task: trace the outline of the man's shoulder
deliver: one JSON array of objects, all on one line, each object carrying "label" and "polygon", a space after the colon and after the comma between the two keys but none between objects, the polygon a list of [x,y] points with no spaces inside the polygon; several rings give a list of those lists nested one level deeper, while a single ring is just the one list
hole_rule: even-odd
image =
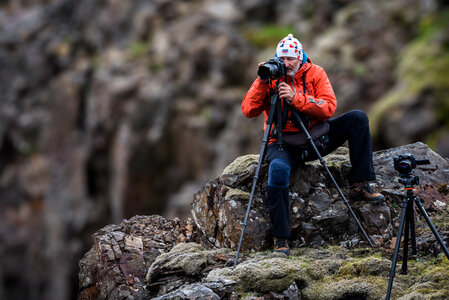
[{"label": "man's shoulder", "polygon": [[312,62],[308,62],[305,67],[304,72],[307,72],[307,76],[314,75],[314,74],[321,75],[319,74],[325,73],[324,69],[320,66]]},{"label": "man's shoulder", "polygon": [[310,65],[310,69],[312,69],[316,71],[324,71],[324,68],[323,68],[319,65],[312,62],[307,63]]}]

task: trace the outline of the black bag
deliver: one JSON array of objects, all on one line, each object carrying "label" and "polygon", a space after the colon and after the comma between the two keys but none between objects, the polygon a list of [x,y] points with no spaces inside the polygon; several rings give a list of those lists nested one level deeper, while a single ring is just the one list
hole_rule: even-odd
[{"label": "black bag", "polygon": [[[301,155],[303,160],[306,160],[315,156],[310,155],[313,153],[313,149],[308,141],[306,136],[304,132],[295,132],[293,133],[283,132],[282,139],[283,143],[288,146],[298,148],[299,151],[303,151]],[[328,140],[329,124],[325,121],[320,121],[308,130],[308,131],[318,150],[321,152],[325,150]]]}]

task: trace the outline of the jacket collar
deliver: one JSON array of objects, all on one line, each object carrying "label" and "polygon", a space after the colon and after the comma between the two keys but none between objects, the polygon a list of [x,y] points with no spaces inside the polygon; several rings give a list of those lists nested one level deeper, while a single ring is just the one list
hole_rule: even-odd
[{"label": "jacket collar", "polygon": [[305,72],[311,68],[312,64],[312,62],[310,58],[307,58],[307,61],[304,63],[302,65],[299,70],[295,73],[295,77],[294,75],[295,80],[301,78],[304,72]]}]

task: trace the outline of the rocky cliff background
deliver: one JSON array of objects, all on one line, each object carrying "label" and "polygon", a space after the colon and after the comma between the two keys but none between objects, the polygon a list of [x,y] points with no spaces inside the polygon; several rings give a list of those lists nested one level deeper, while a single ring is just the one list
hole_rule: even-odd
[{"label": "rocky cliff background", "polygon": [[364,109],[370,114],[375,150],[422,140],[445,158],[449,156],[449,7],[446,1],[421,0],[375,1],[290,1],[138,0],[133,1],[99,0],[3,0],[0,6],[0,299],[74,299],[77,291],[77,262],[92,244],[91,234],[100,227],[139,214],[159,214],[169,217],[187,218],[186,205],[205,182],[219,175],[224,167],[240,155],[259,152],[262,119],[246,120],[240,112],[241,98],[255,77],[257,63],[272,57],[276,42],[291,32],[299,38],[311,59],[325,68],[334,87],[339,103],[337,114],[353,108]]}]

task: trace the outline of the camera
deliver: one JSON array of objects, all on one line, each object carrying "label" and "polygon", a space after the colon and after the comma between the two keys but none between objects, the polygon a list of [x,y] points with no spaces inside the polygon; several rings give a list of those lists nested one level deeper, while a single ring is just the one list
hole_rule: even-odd
[{"label": "camera", "polygon": [[286,67],[282,59],[281,59],[277,57],[273,57],[267,62],[261,66],[259,67],[258,72],[259,77],[263,80],[272,79],[278,79],[282,78],[282,76],[286,75]]},{"label": "camera", "polygon": [[430,161],[426,159],[424,160],[416,160],[414,156],[412,154],[406,153],[407,154],[402,154],[397,157],[394,158],[394,168],[399,172],[402,177],[407,176],[409,176],[414,168],[418,165],[426,164],[430,164]]}]

